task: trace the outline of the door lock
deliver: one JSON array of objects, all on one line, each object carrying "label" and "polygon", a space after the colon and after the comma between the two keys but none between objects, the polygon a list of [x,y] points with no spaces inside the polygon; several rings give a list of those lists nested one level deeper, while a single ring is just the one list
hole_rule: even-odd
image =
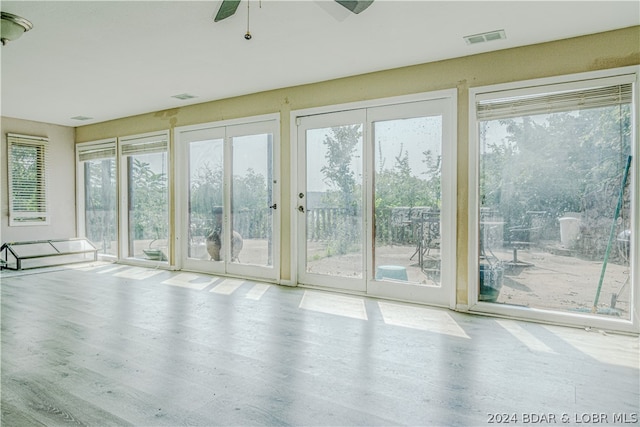
[{"label": "door lock", "polygon": [[273,203],[275,204],[272,205],[268,207],[275,210],[277,209],[277,204]]},{"label": "door lock", "polygon": [[298,211],[304,213],[305,211],[304,207],[300,205],[299,207],[298,205]]}]

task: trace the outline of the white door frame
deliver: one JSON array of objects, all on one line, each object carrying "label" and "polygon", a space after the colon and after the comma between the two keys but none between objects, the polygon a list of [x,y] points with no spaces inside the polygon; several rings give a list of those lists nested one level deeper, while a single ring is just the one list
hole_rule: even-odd
[{"label": "white door frame", "polygon": [[[256,278],[267,281],[278,282],[280,275],[280,223],[281,219],[280,186],[280,114],[263,115],[180,127],[175,128],[176,178],[175,183],[176,241],[176,266],[180,269],[239,277]],[[272,236],[273,254],[271,267],[257,266],[227,262],[213,262],[188,258],[188,237],[189,217],[186,211],[189,204],[189,168],[188,145],[185,135],[190,132],[198,132],[216,139],[223,139],[224,149],[224,186],[223,204],[224,208],[223,223],[224,229],[229,229],[229,221],[231,194],[230,187],[232,168],[231,138],[256,133],[271,133],[273,137],[273,182],[272,201],[278,206],[273,211],[273,225]],[[230,251],[231,233],[224,233],[227,251]],[[223,258],[229,260],[229,254]]]},{"label": "white door frame", "polygon": [[[298,182],[301,171],[300,159],[301,139],[298,127],[298,118],[315,115],[326,114],[343,111],[388,107],[408,103],[439,100],[442,104],[443,125],[442,212],[443,257],[442,262],[442,285],[438,291],[428,286],[406,286],[404,290],[399,291],[383,281],[374,281],[371,263],[373,246],[371,242],[366,242],[365,263],[366,291],[368,295],[455,308],[456,298],[456,214],[457,188],[456,182],[457,146],[457,91],[453,89],[330,106],[319,107],[292,111],[290,115],[291,157],[291,201],[292,215],[295,219],[291,221],[291,264],[292,278],[299,282],[301,263],[300,258],[304,248],[300,246],[302,229],[300,222],[301,215],[297,215],[298,195],[305,186],[305,182]],[[364,199],[366,206],[365,217],[366,231],[365,236],[372,236],[372,225],[370,220],[372,209],[372,202],[368,200],[372,190],[372,179],[368,175],[365,179],[366,189]],[[365,161],[372,164],[373,154],[368,147],[366,136],[370,122],[367,118],[364,131],[365,137]],[[318,282],[306,283],[300,285],[324,286]],[[355,292],[347,288],[341,288],[346,292]],[[372,168],[368,166],[369,174],[373,173]]]}]

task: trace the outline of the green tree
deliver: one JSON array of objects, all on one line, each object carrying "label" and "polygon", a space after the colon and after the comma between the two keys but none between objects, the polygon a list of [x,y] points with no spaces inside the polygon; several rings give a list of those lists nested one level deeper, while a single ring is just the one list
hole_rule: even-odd
[{"label": "green tree", "polygon": [[[481,162],[480,185],[481,206],[496,209],[505,222],[505,229],[519,225],[528,225],[532,212],[544,212],[550,225],[567,212],[583,212],[583,225],[591,223],[596,229],[611,220],[621,180],[622,171],[630,150],[630,106],[617,106],[579,110],[527,117],[521,117],[484,122],[480,126]],[[506,132],[501,140],[488,138],[488,128],[497,126]],[[555,227],[549,226],[544,230],[556,236]]]},{"label": "green tree", "polygon": [[117,216],[116,189],[116,165],[115,158],[88,161],[84,163],[85,179],[85,217],[87,237],[94,243],[101,245],[102,253],[110,253],[111,242],[115,242],[117,238],[116,221]]},{"label": "green tree", "polygon": [[361,125],[349,125],[331,128],[331,133],[325,137],[323,142],[327,149],[326,157],[327,165],[321,168],[326,184],[330,186],[324,197],[325,204],[336,207],[339,211],[329,240],[330,244],[327,250],[329,254],[343,254],[348,253],[351,247],[360,243],[359,221],[362,201],[360,194],[362,190],[361,185],[357,182],[355,172],[351,166],[353,160],[356,156],[362,137]]},{"label": "green tree", "polygon": [[198,236],[206,233],[207,229],[211,229],[214,225],[212,222],[215,217],[215,209],[223,206],[223,173],[222,164],[212,165],[206,163],[196,171],[196,175],[191,181],[189,210],[192,224],[197,224],[198,230],[193,230]]},{"label": "green tree", "polygon": [[168,210],[167,177],[165,173],[155,173],[151,168],[150,164],[129,156],[131,171],[130,184],[131,188],[129,193],[130,201],[130,209],[133,213],[134,219],[134,235],[136,239],[153,239],[166,238],[168,234]]}]

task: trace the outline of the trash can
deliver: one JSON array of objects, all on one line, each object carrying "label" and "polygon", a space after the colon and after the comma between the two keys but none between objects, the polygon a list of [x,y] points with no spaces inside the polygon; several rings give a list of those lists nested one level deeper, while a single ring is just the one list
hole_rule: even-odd
[{"label": "trash can", "polygon": [[577,242],[579,235],[580,231],[579,227],[580,219],[572,216],[567,216],[559,218],[560,228],[560,238],[562,246],[566,248],[573,248]]},{"label": "trash can", "polygon": [[479,264],[479,301],[492,302],[496,302],[503,284],[504,268],[500,265]]}]

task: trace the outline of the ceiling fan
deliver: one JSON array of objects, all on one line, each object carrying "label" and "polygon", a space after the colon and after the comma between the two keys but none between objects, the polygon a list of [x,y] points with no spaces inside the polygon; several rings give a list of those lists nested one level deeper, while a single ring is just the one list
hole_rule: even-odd
[{"label": "ceiling fan", "polygon": [[[223,0],[217,13],[214,19],[215,23],[231,16],[236,12],[240,3],[240,0]],[[355,14],[358,14],[368,8],[372,4],[374,0],[334,0],[338,3]]]}]

